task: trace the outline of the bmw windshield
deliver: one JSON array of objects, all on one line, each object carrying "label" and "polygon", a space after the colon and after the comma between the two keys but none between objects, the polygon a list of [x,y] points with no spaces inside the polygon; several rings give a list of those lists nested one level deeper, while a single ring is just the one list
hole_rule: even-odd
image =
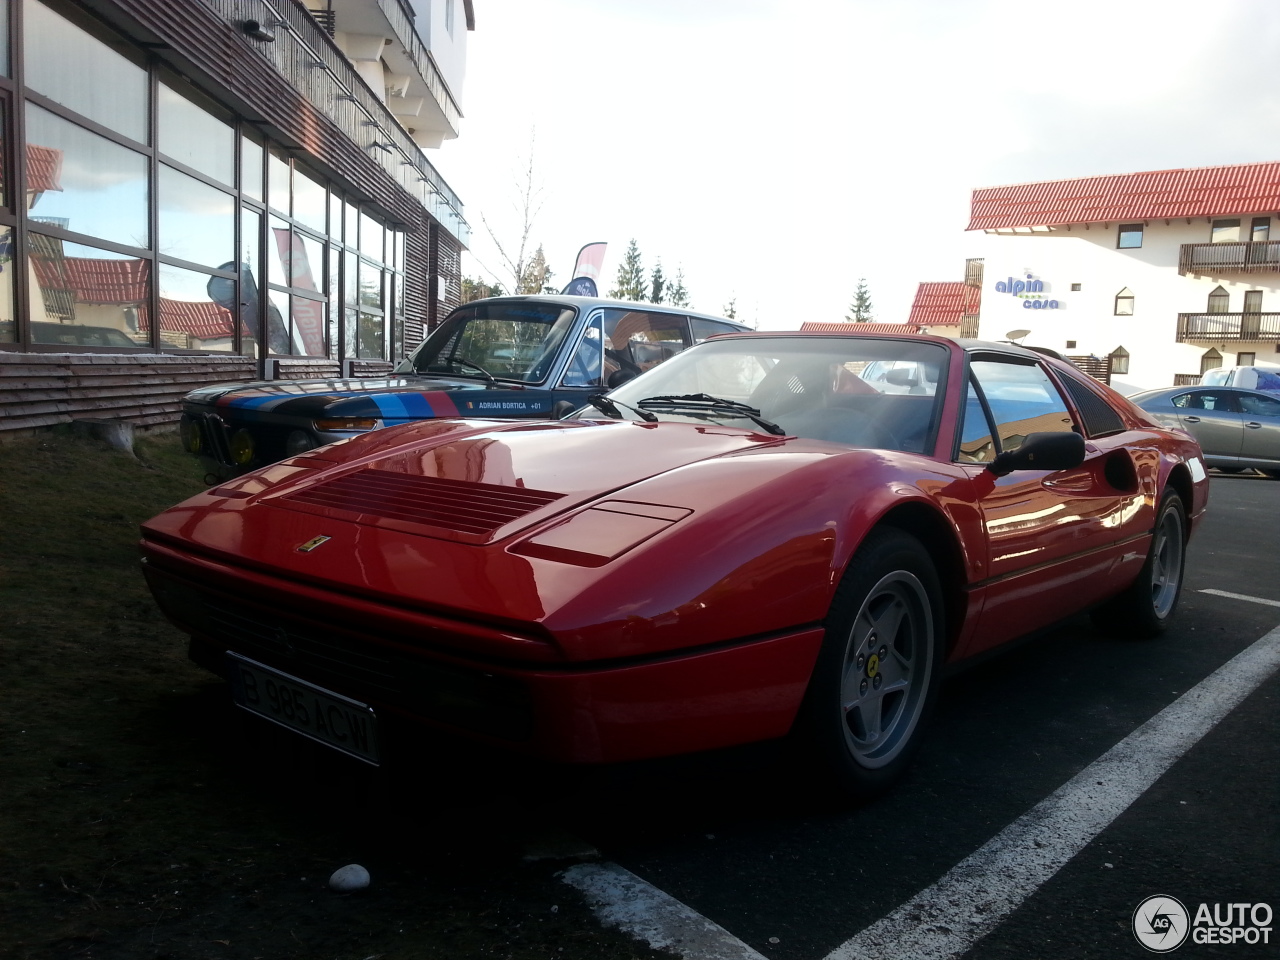
[{"label": "bmw windshield", "polygon": [[573,325],[576,313],[573,308],[554,304],[529,302],[488,304],[481,302],[458,309],[426,340],[412,358],[413,371],[422,374],[445,374],[463,377],[537,383],[548,378],[561,346]]}]

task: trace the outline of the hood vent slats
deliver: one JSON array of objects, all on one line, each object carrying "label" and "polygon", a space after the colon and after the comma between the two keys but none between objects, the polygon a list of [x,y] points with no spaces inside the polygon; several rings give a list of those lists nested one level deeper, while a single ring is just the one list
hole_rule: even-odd
[{"label": "hood vent slats", "polygon": [[418,476],[371,468],[366,468],[290,494],[284,500],[352,513],[423,524],[469,534],[485,535],[562,497],[560,493],[426,476]]}]

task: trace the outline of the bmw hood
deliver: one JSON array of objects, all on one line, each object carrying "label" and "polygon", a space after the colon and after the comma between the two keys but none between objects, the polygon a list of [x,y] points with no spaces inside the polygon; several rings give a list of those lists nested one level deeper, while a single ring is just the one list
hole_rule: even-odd
[{"label": "bmw hood", "polygon": [[191,392],[185,399],[188,404],[210,406],[227,417],[282,415],[315,418],[322,417],[377,418],[389,424],[439,417],[476,416],[530,417],[549,415],[554,400],[545,392],[527,389],[520,385],[463,378],[448,378],[408,375],[377,378],[289,381],[263,381],[244,384],[210,386]]}]

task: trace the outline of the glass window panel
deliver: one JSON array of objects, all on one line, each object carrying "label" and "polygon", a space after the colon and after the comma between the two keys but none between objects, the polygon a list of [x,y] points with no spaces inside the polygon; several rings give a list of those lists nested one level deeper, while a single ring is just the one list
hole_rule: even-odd
[{"label": "glass window panel", "polygon": [[360,238],[359,249],[362,254],[379,262],[383,262],[383,239],[384,229],[381,224],[366,214],[360,213]]},{"label": "glass window panel", "polygon": [[343,206],[341,198],[335,193],[331,192],[329,198],[329,223],[328,228],[329,236],[340,241],[342,237],[343,219]]},{"label": "glass window panel", "polygon": [[292,286],[323,294],[323,276],[325,256],[323,243],[295,229],[293,236],[293,279]]},{"label": "glass window panel", "polygon": [[291,229],[287,222],[273,215],[269,220],[269,227],[267,257],[268,265],[268,278],[270,283],[285,286],[289,286],[293,275]]},{"label": "glass window panel", "polygon": [[1138,223],[1136,224],[1123,224],[1118,227],[1118,234],[1117,247],[1121,249],[1142,247],[1144,224]]},{"label": "glass window panel", "polygon": [[202,108],[165,84],[160,82],[158,98],[158,143],[160,151],[175,160],[229,186],[234,186],[234,131],[231,125]]},{"label": "glass window panel", "polygon": [[1251,240],[1254,242],[1267,242],[1269,238],[1270,217],[1256,217],[1252,219],[1251,230]]},{"label": "glass window panel", "polygon": [[337,247],[330,246],[328,252],[328,271],[327,276],[329,296],[329,341],[336,355],[340,340],[337,328],[342,309],[342,305],[339,296],[339,280],[341,253]]},{"label": "glass window panel", "polygon": [[379,310],[383,309],[381,269],[367,262],[361,260],[359,270],[359,305],[363,308],[370,308]]},{"label": "glass window panel", "polygon": [[305,356],[316,357],[323,357],[327,355],[325,335],[326,325],[326,302],[297,296],[292,296],[292,324],[294,335],[295,353]]},{"label": "glass window panel", "polygon": [[301,169],[295,167],[294,172],[293,215],[295,220],[322,233],[326,231],[326,220],[327,198],[325,185],[304,173]]},{"label": "glass window panel", "polygon": [[287,355],[291,353],[291,338],[289,330],[289,294],[274,290],[268,290],[268,304],[269,346],[271,354]]},{"label": "glass window panel", "polygon": [[242,353],[249,356],[258,356],[257,347],[260,336],[259,303],[260,277],[260,239],[261,215],[252,209],[242,208],[240,256],[240,275],[241,279],[240,300]]},{"label": "glass window panel", "polygon": [[383,359],[385,340],[384,320],[382,316],[360,313],[359,316],[357,338],[357,354],[360,359]]},{"label": "glass window panel", "polygon": [[407,235],[401,231],[397,248],[397,256],[396,269],[403,274],[406,270],[407,252]]},{"label": "glass window panel", "polygon": [[358,313],[354,307],[344,307],[344,335],[343,354],[345,358],[354,358],[358,357],[357,345]]},{"label": "glass window panel", "polygon": [[235,200],[230,195],[161,163],[159,179],[159,253],[212,267],[231,270],[235,252],[234,227]]},{"label": "glass window panel", "polygon": [[[9,181],[5,160],[4,140],[8,129],[7,118],[7,105],[6,101],[0,101],[0,207],[7,207],[7,190]],[[4,0],[0,0],[0,9],[7,9]]]},{"label": "glass window panel", "polygon": [[10,5],[8,0],[0,0],[0,73],[7,77],[10,71],[9,60]]},{"label": "glass window panel", "polygon": [[343,279],[344,291],[344,303],[348,305],[355,305],[358,301],[358,286],[357,281],[358,259],[354,253],[346,252],[344,256],[344,275]]},{"label": "glass window panel", "polygon": [[158,264],[160,334],[162,345],[182,349],[230,352],[234,346],[234,316],[230,308],[234,302],[234,282],[166,264]]},{"label": "glass window panel", "polygon": [[1241,221],[1237,219],[1222,219],[1213,221],[1211,227],[1211,242],[1215,243],[1230,242],[1238,242],[1240,238],[1240,231]]},{"label": "glass window panel", "polygon": [[263,158],[264,150],[262,145],[247,137],[241,137],[241,189],[248,196],[259,201],[263,200]]},{"label": "glass window panel", "polygon": [[344,203],[345,240],[344,241],[347,246],[353,247],[357,246],[359,216],[357,207],[350,203]]},{"label": "glass window panel", "polygon": [[149,309],[150,261],[33,233],[27,234],[30,265],[29,305],[32,341],[38,343],[90,346],[125,347],[149,345]]},{"label": "glass window panel", "polygon": [[1001,452],[1016,450],[1029,434],[1040,432],[1071,432],[1075,427],[1060,393],[1038,365],[979,360],[971,364],[971,372],[980,385],[997,428]]},{"label": "glass window panel", "polygon": [[8,227],[0,227],[0,343],[12,343],[17,341],[16,323],[14,310],[13,269],[13,238],[12,229]]},{"label": "glass window panel", "polygon": [[27,85],[55,101],[115,131],[140,142],[146,142],[148,83],[147,72],[109,46],[35,0],[28,0],[23,9],[24,59]]},{"label": "glass window panel", "polygon": [[280,155],[276,149],[270,148],[268,154],[268,204],[286,214],[290,212],[290,172],[288,162]]},{"label": "glass window panel", "polygon": [[26,179],[29,209],[33,220],[53,223],[66,229],[137,247],[150,248],[148,216],[148,161],[145,156],[97,135],[29,102],[26,111],[28,145]]}]

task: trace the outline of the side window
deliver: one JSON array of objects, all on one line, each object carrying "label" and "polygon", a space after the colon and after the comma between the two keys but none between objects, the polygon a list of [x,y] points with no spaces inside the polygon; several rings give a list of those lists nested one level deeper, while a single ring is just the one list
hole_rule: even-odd
[{"label": "side window", "polygon": [[613,309],[605,309],[603,315],[604,378],[606,386],[616,386],[650,369],[689,346],[689,328],[685,317],[680,315]]},{"label": "side window", "polygon": [[562,382],[564,386],[602,386],[603,354],[603,345],[601,317],[597,312],[592,318],[585,330],[567,369]]},{"label": "side window", "polygon": [[1243,413],[1249,416],[1259,416],[1280,419],[1280,400],[1255,394],[1238,394],[1237,398]]},{"label": "side window", "polygon": [[1185,395],[1186,403],[1178,405],[1184,406],[1188,409],[1209,410],[1215,410],[1221,412],[1238,412],[1233,393],[1226,391],[1196,391]]},{"label": "side window", "polygon": [[1028,434],[1042,432],[1072,432],[1076,427],[1060,393],[1039,365],[992,360],[974,360],[971,365],[971,373],[981,387],[996,426],[1000,452],[1018,449]]},{"label": "side window", "polygon": [[994,459],[997,453],[985,409],[970,377],[964,410],[960,445],[957,459],[961,462],[980,463],[989,463]]},{"label": "side window", "polygon": [[738,332],[738,328],[727,324],[696,318],[690,318],[692,329],[693,344],[698,344],[717,334]]}]

